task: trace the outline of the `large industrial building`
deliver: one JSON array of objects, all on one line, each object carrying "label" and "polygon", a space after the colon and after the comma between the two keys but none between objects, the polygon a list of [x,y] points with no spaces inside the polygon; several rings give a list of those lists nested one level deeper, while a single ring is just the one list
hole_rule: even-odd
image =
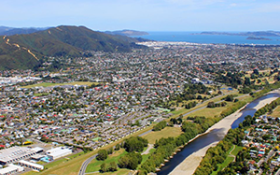
[{"label": "large industrial building", "polygon": [[4,165],[13,163],[23,159],[29,158],[31,156],[35,154],[43,151],[43,149],[38,147],[33,148],[25,147],[20,147],[16,146],[14,147],[13,147],[6,149],[0,151],[0,164]]},{"label": "large industrial building", "polygon": [[47,151],[46,154],[53,160],[66,156],[70,154],[72,154],[72,150],[70,148],[64,147],[58,147]]}]

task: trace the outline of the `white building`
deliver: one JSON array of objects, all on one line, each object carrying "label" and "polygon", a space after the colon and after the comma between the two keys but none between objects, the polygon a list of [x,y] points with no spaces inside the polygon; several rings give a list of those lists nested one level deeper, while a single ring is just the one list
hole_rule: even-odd
[{"label": "white building", "polygon": [[6,149],[0,151],[0,164],[4,165],[19,161],[20,160],[28,158],[33,155],[39,152],[42,152],[43,150],[42,148],[36,147],[37,148],[21,147],[16,146]]},{"label": "white building", "polygon": [[24,168],[20,166],[12,164],[9,164],[8,167],[6,167],[2,169],[0,169],[0,175],[9,175],[20,172],[24,170]]},{"label": "white building", "polygon": [[70,148],[64,147],[58,147],[47,151],[46,154],[53,160],[66,156],[70,154],[72,154],[72,150]]},{"label": "white building", "polygon": [[44,168],[44,166],[39,164],[34,163],[23,160],[21,160],[17,163],[19,163],[19,165],[27,167],[37,171],[43,170]]}]

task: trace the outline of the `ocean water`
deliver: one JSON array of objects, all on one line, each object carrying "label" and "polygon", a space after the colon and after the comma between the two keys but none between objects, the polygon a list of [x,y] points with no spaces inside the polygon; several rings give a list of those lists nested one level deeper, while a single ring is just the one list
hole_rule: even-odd
[{"label": "ocean water", "polygon": [[263,38],[268,38],[272,40],[249,40],[248,41],[247,36],[238,36],[218,35],[192,35],[195,33],[201,33],[199,32],[149,32],[148,31],[149,35],[141,36],[136,36],[143,38],[158,41],[170,41],[183,42],[200,43],[204,43],[211,44],[209,43],[220,44],[261,44],[276,45],[280,45],[280,37],[265,37]]}]

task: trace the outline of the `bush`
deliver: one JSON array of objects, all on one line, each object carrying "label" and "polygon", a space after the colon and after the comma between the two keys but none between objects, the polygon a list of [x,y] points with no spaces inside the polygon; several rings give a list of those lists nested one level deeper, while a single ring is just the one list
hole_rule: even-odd
[{"label": "bush", "polygon": [[135,170],[137,168],[138,164],[140,164],[142,160],[142,157],[140,153],[131,152],[123,156],[119,159],[118,164],[120,168],[126,168]]},{"label": "bush", "polygon": [[112,172],[117,171],[118,168],[116,163],[114,162],[110,162],[109,164],[105,163],[101,164],[100,168],[100,172],[104,172],[102,173],[107,172]]},{"label": "bush", "polygon": [[208,103],[207,106],[209,108],[214,108],[215,107],[215,103],[212,101]]},{"label": "bush", "polygon": [[153,131],[159,131],[163,129],[167,126],[167,122],[166,121],[162,121],[160,122],[153,127]]},{"label": "bush", "polygon": [[98,154],[96,158],[98,160],[103,160],[107,159],[108,155],[108,152],[106,150],[102,149],[98,151]]},{"label": "bush", "polygon": [[125,148],[127,152],[133,152],[135,151],[137,152],[141,152],[145,149],[143,148],[148,146],[148,140],[141,137],[130,137],[130,138],[125,140],[124,148]]}]

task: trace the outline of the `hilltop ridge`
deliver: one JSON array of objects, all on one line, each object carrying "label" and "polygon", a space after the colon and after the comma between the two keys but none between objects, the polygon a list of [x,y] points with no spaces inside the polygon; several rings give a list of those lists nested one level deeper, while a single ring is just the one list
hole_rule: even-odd
[{"label": "hilltop ridge", "polygon": [[23,69],[32,68],[40,63],[41,58],[45,56],[81,56],[84,51],[99,51],[112,52],[117,51],[124,52],[131,51],[132,48],[143,48],[143,46],[139,46],[134,43],[138,41],[137,39],[124,36],[116,35],[110,35],[105,33],[93,31],[83,26],[59,26],[57,27],[49,28],[49,29],[29,34],[8,36],[2,36],[0,39],[0,63],[1,61],[0,69]]}]

